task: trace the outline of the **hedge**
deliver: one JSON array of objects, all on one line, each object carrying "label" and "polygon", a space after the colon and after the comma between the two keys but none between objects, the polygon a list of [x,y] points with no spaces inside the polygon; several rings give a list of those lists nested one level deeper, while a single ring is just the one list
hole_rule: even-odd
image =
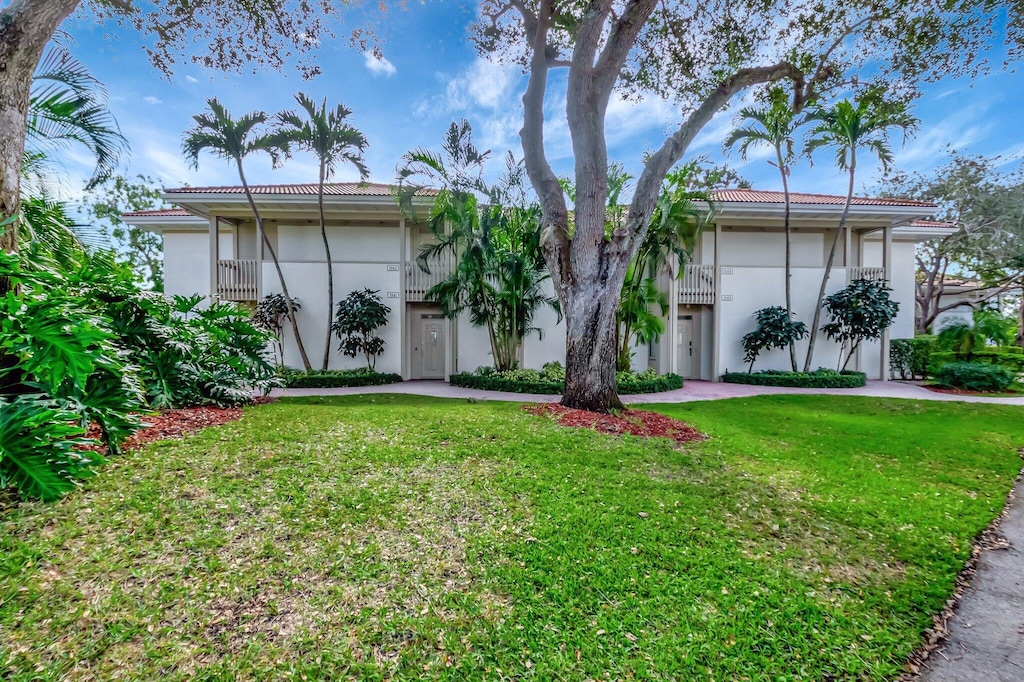
[{"label": "hedge", "polygon": [[401,382],[403,378],[399,375],[391,373],[381,373],[365,369],[356,370],[311,370],[307,372],[292,370],[283,370],[283,378],[287,388],[321,388],[354,387],[390,384]]},{"label": "hedge", "polygon": [[794,387],[805,388],[853,388],[866,386],[866,373],[851,371],[837,372],[833,370],[820,369],[810,373],[804,373],[787,371],[765,370],[751,373],[737,372],[730,372],[722,375],[722,381],[729,383],[763,386]]},{"label": "hedge", "polygon": [[988,348],[976,351],[969,356],[952,352],[935,352],[930,355],[929,370],[933,375],[938,373],[943,366],[952,363],[969,363],[999,366],[1015,373],[1024,373],[1024,354],[1017,348]]},{"label": "hedge", "polygon": [[1006,390],[1013,382],[1014,376],[1011,372],[998,365],[962,362],[954,362],[944,366],[936,373],[935,384],[940,387],[961,389],[980,392],[997,392]]},{"label": "hedge", "polygon": [[[540,380],[514,380],[495,375],[482,376],[470,373],[450,375],[449,380],[452,385],[472,389],[521,393],[548,394],[561,394],[564,390],[564,382]],[[663,392],[683,388],[683,377],[673,374],[665,374],[653,378],[618,382],[618,392],[622,395]]]},{"label": "hedge", "polygon": [[930,372],[932,365],[931,358],[935,354],[937,341],[935,336],[921,335],[911,339],[895,339],[891,341],[890,360],[890,372],[893,377],[898,377],[902,379],[924,379]]}]

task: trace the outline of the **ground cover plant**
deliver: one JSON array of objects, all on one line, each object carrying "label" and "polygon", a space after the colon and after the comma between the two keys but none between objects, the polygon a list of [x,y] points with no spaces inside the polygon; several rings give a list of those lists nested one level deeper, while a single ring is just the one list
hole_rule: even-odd
[{"label": "ground cover plant", "polygon": [[950,593],[974,536],[1000,512],[1019,466],[1021,408],[1011,406],[884,400],[839,396],[780,396],[647,407],[685,421],[711,437],[689,445],[568,428],[511,404],[377,395],[283,400],[245,410],[243,419],[174,442],[156,443],[116,459],[84,488],[56,505],[26,503],[0,514],[0,665],[8,679],[208,679],[600,679],[893,680]]},{"label": "ground cover plant", "polygon": [[282,376],[285,387],[292,388],[318,388],[351,387],[389,384],[401,382],[403,377],[394,373],[384,373],[366,368],[347,370],[312,370],[307,372],[289,369],[282,370]]},{"label": "ground cover plant", "polygon": [[[471,373],[467,372],[451,375],[448,381],[455,386],[484,390],[520,393],[557,395],[565,390],[565,370],[561,363],[550,362],[545,364],[541,370],[527,369],[518,369],[499,372],[488,366],[483,366]],[[641,372],[629,370],[616,373],[617,389],[620,394],[639,394],[663,392],[683,388],[683,378],[675,374],[660,375],[652,369]]]},{"label": "ground cover plant", "polygon": [[866,386],[866,373],[847,370],[839,371],[823,368],[819,369],[809,373],[774,370],[764,370],[756,372],[728,372],[722,375],[722,382],[762,386],[796,387],[803,388],[853,388]]}]

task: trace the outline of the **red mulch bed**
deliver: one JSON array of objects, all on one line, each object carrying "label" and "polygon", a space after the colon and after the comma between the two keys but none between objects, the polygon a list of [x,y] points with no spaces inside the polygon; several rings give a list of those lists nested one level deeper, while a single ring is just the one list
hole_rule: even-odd
[{"label": "red mulch bed", "polygon": [[553,416],[560,425],[575,428],[588,428],[599,432],[618,435],[627,434],[646,437],[662,437],[669,438],[680,444],[705,440],[709,437],[684,422],[653,412],[630,409],[623,410],[617,415],[599,413],[566,407],[559,404],[550,403],[524,407],[529,413],[540,416]]},{"label": "red mulch bed", "polygon": [[[243,412],[242,408],[193,407],[189,408],[161,410],[153,414],[140,415],[144,426],[127,439],[123,445],[125,451],[134,450],[154,441],[180,438],[208,427],[222,425],[240,419]],[[94,424],[89,428],[88,437],[98,439],[100,435],[99,427]],[[258,397],[253,404],[263,404],[271,400]],[[101,451],[105,451],[106,447],[96,448]]]}]

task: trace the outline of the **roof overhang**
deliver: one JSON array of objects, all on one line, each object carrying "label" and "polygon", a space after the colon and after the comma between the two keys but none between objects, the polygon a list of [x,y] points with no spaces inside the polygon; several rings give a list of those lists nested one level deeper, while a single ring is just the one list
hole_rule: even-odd
[{"label": "roof overhang", "polygon": [[[935,209],[921,206],[885,205],[853,205],[849,207],[848,222],[852,229],[876,230],[888,225],[898,225],[928,218]],[[715,202],[715,220],[720,221],[736,220],[745,221],[761,219],[782,220],[785,212],[785,204],[777,202]],[[843,214],[844,206],[835,204],[823,204],[791,203],[790,208],[791,220],[795,222],[838,221]]]},{"label": "roof overhang", "polygon": [[205,232],[209,231],[209,219],[201,216],[191,216],[171,215],[167,216],[155,215],[125,215],[120,219],[127,224],[160,234],[167,230]]},{"label": "roof overhang", "polygon": [[[244,219],[251,217],[252,211],[245,193],[166,192],[161,195],[164,200],[199,216],[217,216]],[[401,210],[393,196],[326,195],[323,199],[326,215],[337,218],[348,218],[373,214],[380,220],[386,214],[396,220],[401,219]],[[314,194],[281,194],[259,193],[252,196],[260,215],[268,219],[275,219],[284,216],[306,214],[317,209],[318,197]],[[433,203],[433,197],[415,197],[412,205],[425,208]]]}]

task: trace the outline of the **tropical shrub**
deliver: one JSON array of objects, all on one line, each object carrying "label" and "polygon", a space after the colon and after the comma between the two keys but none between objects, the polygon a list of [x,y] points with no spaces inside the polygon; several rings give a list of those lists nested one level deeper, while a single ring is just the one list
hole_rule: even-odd
[{"label": "tropical shrub", "polygon": [[761,309],[755,312],[756,324],[755,330],[745,335],[741,341],[744,352],[744,358],[749,364],[748,372],[752,372],[755,360],[763,350],[790,348],[797,341],[805,337],[808,332],[806,326],[803,322],[793,320],[785,307],[774,306]]},{"label": "tropical shrub", "polygon": [[996,392],[1005,390],[1014,382],[1014,375],[1010,371],[998,366],[967,362],[954,362],[943,366],[935,373],[935,385],[942,387],[982,392]]},{"label": "tropical shrub", "polygon": [[541,378],[547,381],[564,382],[566,372],[564,366],[559,361],[551,361],[543,365],[541,371]]},{"label": "tropical shrub", "polygon": [[[272,333],[275,339],[274,345],[278,366],[284,366],[284,352],[282,339],[284,324],[289,318],[289,303],[285,298],[283,293],[273,293],[265,296],[262,300],[258,302],[252,316],[252,323],[259,328]],[[297,311],[302,307],[297,298],[291,298],[291,309]]]},{"label": "tropical shrub", "polygon": [[79,423],[81,415],[63,407],[56,401],[37,394],[16,396],[11,402],[0,396],[0,487],[14,486],[23,496],[48,501],[54,500],[75,487],[78,480],[92,474],[94,468],[106,461],[98,452],[82,448],[97,443],[85,437],[86,431]]},{"label": "tropical shrub", "polygon": [[937,343],[941,349],[954,352],[970,361],[975,353],[988,348],[990,344],[996,346],[1005,346],[1013,343],[1016,333],[1016,322],[994,310],[981,309],[973,311],[971,323],[958,319],[951,322],[942,328],[937,337]]},{"label": "tropical shrub", "polygon": [[[524,337],[534,332],[540,337],[542,330],[533,324],[537,311],[546,306],[561,314],[557,299],[546,293],[544,286],[549,277],[541,250],[541,213],[537,204],[528,202],[524,167],[509,156],[505,175],[496,185],[489,185],[482,180],[483,166],[491,152],[476,149],[468,121],[450,125],[439,155],[421,148],[403,156],[404,166],[399,170],[397,199],[403,212],[414,219],[424,219],[434,235],[434,242],[425,245],[418,257],[418,266],[426,272],[448,257],[455,261],[449,273],[425,293],[426,300],[439,304],[445,317],[452,318],[466,312],[472,325],[486,328],[496,369],[502,371],[515,369]],[[427,216],[418,215],[413,199],[427,186],[439,188]]]},{"label": "tropical shrub", "polygon": [[281,372],[285,386],[291,388],[329,388],[380,385],[402,382],[402,378],[399,374],[377,372],[366,368],[347,370],[313,370],[306,372],[295,370],[286,369]]},{"label": "tropical shrub", "polygon": [[337,304],[335,319],[332,329],[340,340],[339,349],[347,356],[355,358],[362,352],[367,362],[367,368],[373,370],[378,355],[384,353],[385,341],[375,335],[376,330],[386,325],[391,309],[382,302],[377,291],[367,289],[354,291]]},{"label": "tropical shrub", "polygon": [[810,373],[773,370],[764,370],[756,372],[730,372],[722,375],[722,382],[731,383],[764,386],[795,387],[806,388],[854,388],[866,385],[866,376],[863,372],[847,371],[838,371],[830,369],[821,368]]},{"label": "tropical shrub", "polygon": [[[251,401],[254,389],[265,391],[281,382],[276,369],[266,356],[271,334],[253,326],[246,313],[229,304],[215,303],[204,307],[202,297],[168,297],[141,289],[129,265],[117,263],[111,254],[80,252],[58,263],[35,250],[32,268],[12,256],[0,254],[0,276],[15,285],[0,298],[0,393],[4,438],[0,483],[17,485],[25,496],[51,499],[103,461],[103,457],[74,449],[87,442],[80,439],[90,425],[98,426],[99,442],[112,454],[117,454],[124,440],[140,426],[139,413],[153,407],[184,407],[194,405],[233,405]],[[61,420],[48,426],[40,415]]]},{"label": "tropical shrub", "polygon": [[891,289],[882,282],[864,279],[852,281],[848,286],[824,300],[824,307],[832,320],[820,328],[830,340],[840,343],[839,364],[838,369],[845,369],[860,344],[866,340],[879,339],[885,330],[891,326],[899,310],[899,303],[890,298]]}]

